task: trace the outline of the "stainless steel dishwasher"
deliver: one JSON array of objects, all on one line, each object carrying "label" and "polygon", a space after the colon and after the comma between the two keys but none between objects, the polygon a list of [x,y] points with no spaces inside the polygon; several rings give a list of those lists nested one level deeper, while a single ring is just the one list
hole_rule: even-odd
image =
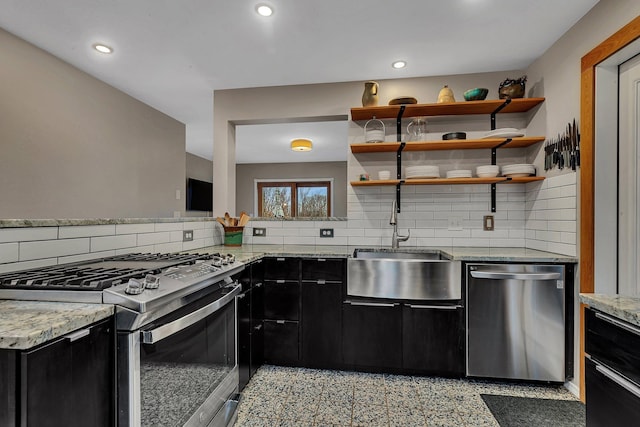
[{"label": "stainless steel dishwasher", "polygon": [[572,317],[572,306],[567,302],[572,300],[572,293],[566,287],[572,288],[572,280],[566,281],[566,265],[510,264],[466,264],[467,320],[467,376],[558,382],[564,382],[572,373],[572,321],[568,322]]}]

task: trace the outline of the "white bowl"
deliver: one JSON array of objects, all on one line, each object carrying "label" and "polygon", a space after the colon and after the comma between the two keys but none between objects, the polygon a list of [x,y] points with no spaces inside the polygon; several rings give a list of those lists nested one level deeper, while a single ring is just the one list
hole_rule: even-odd
[{"label": "white bowl", "polygon": [[378,176],[380,180],[389,180],[391,176],[391,172],[387,170],[383,170],[385,171],[380,171],[378,172]]},{"label": "white bowl", "polygon": [[476,169],[476,175],[479,177],[495,177],[499,175],[500,173],[500,167],[497,165],[487,165],[483,166],[478,166]]}]

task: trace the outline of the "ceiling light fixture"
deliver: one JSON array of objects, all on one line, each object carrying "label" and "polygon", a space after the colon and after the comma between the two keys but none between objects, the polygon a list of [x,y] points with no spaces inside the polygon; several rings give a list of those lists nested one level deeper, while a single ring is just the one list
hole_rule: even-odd
[{"label": "ceiling light fixture", "polygon": [[99,43],[97,43],[93,45],[93,47],[94,49],[101,53],[108,54],[114,53],[113,52],[113,48],[110,47],[106,45]]},{"label": "ceiling light fixture", "polygon": [[272,7],[268,5],[264,4],[258,4],[256,7],[256,12],[260,15],[264,17],[268,17],[272,15],[274,11]]},{"label": "ceiling light fixture", "polygon": [[407,62],[403,60],[399,60],[392,63],[392,67],[395,69],[401,69],[406,67],[407,63]]},{"label": "ceiling light fixture", "polygon": [[312,149],[312,142],[310,139],[304,138],[296,138],[291,141],[291,150],[299,152],[304,152],[313,150]]}]

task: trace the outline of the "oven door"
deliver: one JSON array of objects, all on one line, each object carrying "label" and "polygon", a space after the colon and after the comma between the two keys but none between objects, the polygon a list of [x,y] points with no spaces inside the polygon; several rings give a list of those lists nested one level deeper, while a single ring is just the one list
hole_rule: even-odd
[{"label": "oven door", "polygon": [[118,369],[118,417],[120,426],[208,426],[219,411],[232,414],[225,405],[232,395],[238,391],[238,371],[236,357],[236,295],[241,291],[241,285],[226,288],[192,303],[134,332],[123,331],[118,333],[119,364]]}]

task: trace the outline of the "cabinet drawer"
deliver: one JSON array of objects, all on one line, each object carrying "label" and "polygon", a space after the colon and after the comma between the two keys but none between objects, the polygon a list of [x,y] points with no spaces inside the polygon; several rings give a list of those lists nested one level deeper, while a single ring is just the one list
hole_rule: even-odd
[{"label": "cabinet drawer", "polygon": [[298,322],[290,321],[278,321],[264,320],[264,359],[266,363],[279,365],[296,366],[299,364],[299,326]]},{"label": "cabinet drawer", "polygon": [[295,281],[281,281],[265,280],[264,287],[264,318],[276,320],[299,320],[300,288],[299,282]]},{"label": "cabinet drawer", "polygon": [[330,282],[343,282],[346,275],[346,259],[326,258],[304,258],[302,264],[302,280],[304,281],[317,282],[318,280]]},{"label": "cabinet drawer", "polygon": [[299,280],[299,258],[272,257],[274,258],[265,258],[263,263],[264,265],[264,279],[279,280],[292,280],[296,281]]},{"label": "cabinet drawer", "polygon": [[586,332],[586,339],[585,352],[594,359],[601,362],[616,371],[627,377],[636,383],[640,385],[640,328],[605,314],[592,309],[587,309],[585,322]]},{"label": "cabinet drawer", "polygon": [[619,384],[625,380],[616,379],[616,374],[612,375],[605,370],[601,371],[602,367],[587,358],[585,364],[586,406],[586,427],[624,427],[640,425],[640,397],[635,392]]}]

